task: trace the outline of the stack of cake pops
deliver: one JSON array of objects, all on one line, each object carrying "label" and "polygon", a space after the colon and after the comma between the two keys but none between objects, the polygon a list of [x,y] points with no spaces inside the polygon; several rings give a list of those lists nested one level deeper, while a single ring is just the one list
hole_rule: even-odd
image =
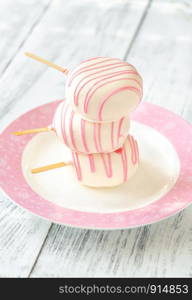
[{"label": "stack of cake pops", "polygon": [[136,69],[132,65],[118,59],[106,57],[97,57],[84,61],[71,71],[67,72],[66,93],[66,99],[59,104],[54,115],[52,124],[48,127],[54,131],[61,140],[70,150],[73,165],[77,180],[82,184],[93,187],[112,187],[127,182],[136,171],[139,163],[139,151],[137,141],[129,133],[130,124],[129,113],[135,109],[141,100],[142,96],[142,79]]}]

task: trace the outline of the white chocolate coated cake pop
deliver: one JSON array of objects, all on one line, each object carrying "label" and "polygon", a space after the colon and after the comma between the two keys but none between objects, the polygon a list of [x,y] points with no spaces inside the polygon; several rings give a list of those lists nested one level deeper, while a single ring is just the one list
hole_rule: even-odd
[{"label": "white chocolate coated cake pop", "polygon": [[139,156],[138,147],[137,143],[132,136],[129,135],[124,144],[121,148],[114,152],[108,153],[87,154],[72,152],[74,169],[77,178],[80,183],[92,187],[109,187],[116,186],[128,181],[135,173],[138,167],[139,160]]},{"label": "white chocolate coated cake pop", "polygon": [[135,67],[130,64],[119,59],[104,57],[97,57],[85,61],[81,63],[73,70],[68,73],[66,85],[66,98],[69,104],[72,105],[73,109],[87,119],[98,122],[114,121],[118,120],[127,115],[137,107],[142,97],[142,79]]},{"label": "white chocolate coated cake pop", "polygon": [[83,119],[79,114],[74,112],[69,104],[64,101],[59,104],[57,108],[53,119],[52,126],[58,136],[64,143],[67,146],[74,151],[86,153],[112,152],[122,146],[126,139],[129,131],[130,122],[128,117],[122,117],[120,120],[111,122],[104,123],[100,123],[90,122]]}]

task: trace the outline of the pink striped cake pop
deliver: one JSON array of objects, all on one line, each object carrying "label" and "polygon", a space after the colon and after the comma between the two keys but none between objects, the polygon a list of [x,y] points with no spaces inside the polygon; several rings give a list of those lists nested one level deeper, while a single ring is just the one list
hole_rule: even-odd
[{"label": "pink striped cake pop", "polygon": [[122,117],[120,120],[112,122],[100,123],[91,122],[83,119],[79,114],[74,112],[69,104],[64,101],[59,104],[53,119],[52,126],[56,133],[61,139],[71,150],[79,152],[88,153],[111,152],[121,147],[125,141],[127,137],[129,129],[130,122],[128,117]]},{"label": "pink striped cake pop", "polygon": [[127,115],[137,107],[142,97],[142,79],[135,67],[119,59],[104,57],[96,57],[83,62],[73,70],[68,73],[66,87],[66,100],[72,105],[73,109],[87,119],[98,122],[115,121]]},{"label": "pink striped cake pop", "polygon": [[137,143],[130,134],[121,148],[115,151],[110,153],[106,153],[86,154],[76,152],[72,152],[74,169],[77,178],[80,183],[92,187],[110,187],[118,185],[128,181],[135,173],[138,167],[139,160],[139,156],[138,147]]}]

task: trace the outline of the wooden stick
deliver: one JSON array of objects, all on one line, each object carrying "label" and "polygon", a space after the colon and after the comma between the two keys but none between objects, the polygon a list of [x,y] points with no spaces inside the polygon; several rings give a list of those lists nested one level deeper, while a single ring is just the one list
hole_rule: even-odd
[{"label": "wooden stick", "polygon": [[28,52],[25,52],[25,55],[44,64],[48,65],[48,66],[53,68],[66,74],[68,73],[68,70],[51,62],[36,55]]},{"label": "wooden stick", "polygon": [[60,163],[57,163],[49,165],[44,166],[37,168],[32,169],[31,171],[33,174],[42,172],[57,168],[63,167],[69,165],[71,165],[71,162],[66,163],[62,162],[58,162]]},{"label": "wooden stick", "polygon": [[36,133],[49,131],[53,131],[54,129],[46,127],[44,128],[40,128],[32,129],[21,131],[13,132],[14,135],[18,136],[27,134]]}]

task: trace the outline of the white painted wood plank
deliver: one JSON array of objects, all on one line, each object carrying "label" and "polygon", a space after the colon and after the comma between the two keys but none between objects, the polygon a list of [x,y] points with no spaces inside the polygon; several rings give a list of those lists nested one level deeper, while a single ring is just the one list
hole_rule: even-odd
[{"label": "white painted wood plank", "polygon": [[[32,277],[41,276],[65,277],[70,276],[86,276],[90,277],[99,276],[152,277],[150,276],[162,277],[192,277],[192,241],[191,237],[192,227],[191,220],[192,206],[180,214],[160,223],[136,229],[110,232],[78,230],[65,228],[55,225],[51,231],[42,252],[32,273]],[[154,1],[139,31],[127,60],[136,65],[144,77],[145,91],[145,100],[164,106],[179,114],[186,116],[191,107],[190,99],[191,95],[191,67],[191,10],[189,1],[167,1]],[[49,270],[45,265],[49,261]]]},{"label": "white painted wood plank", "polygon": [[[40,257],[32,273],[32,277],[96,277],[173,277],[192,277],[192,271],[191,259],[192,251],[192,246],[191,233],[192,229],[191,220],[192,206],[183,213],[169,219],[156,224],[135,229],[111,231],[95,231],[67,228],[54,225],[46,242]],[[46,266],[49,261],[49,267]]]},{"label": "white painted wood plank", "polygon": [[[0,277],[22,277],[28,275],[41,248],[43,242],[47,234],[50,227],[50,222],[44,221],[17,207],[12,203],[2,194],[0,196]],[[15,55],[43,16],[47,9],[50,1],[48,0],[32,0],[28,1],[18,0],[5,0],[0,3],[0,75],[6,71]],[[5,89],[9,89],[11,83],[9,83]]]},{"label": "white painted wood plank", "polygon": [[163,106],[185,117],[192,122],[192,91],[191,87],[192,73],[191,67],[192,63],[192,1],[164,0],[158,0],[153,2],[148,15],[142,27],[131,51],[127,58],[128,60],[137,65],[144,79],[144,100]]},{"label": "white painted wood plank", "polygon": [[27,277],[41,248],[41,247],[50,227],[50,222],[44,221],[28,212],[27,212],[11,203],[9,199],[3,198],[1,195],[0,200],[0,277]]},{"label": "white painted wood plank", "polygon": [[[0,100],[1,116],[6,124],[17,115],[39,104],[59,98],[63,97],[64,86],[65,78],[55,71],[48,70],[43,66],[28,59],[23,57],[24,50],[28,50],[33,51],[40,55],[59,63],[71,66],[84,59],[93,55],[109,55],[122,57],[126,51],[127,47],[133,36],[144,10],[146,9],[148,1],[112,1],[111,4],[96,0],[91,2],[85,0],[80,2],[75,0],[66,2],[54,1],[51,7],[47,12],[44,18],[34,30],[32,35],[28,38],[26,44],[22,47],[12,63],[8,67],[0,81],[0,90],[1,96]],[[12,248],[6,246],[10,239],[6,240],[6,230],[3,234],[0,239],[2,258],[0,265],[0,276],[19,276],[24,277],[29,275],[36,257],[39,252],[49,228],[49,223],[37,219],[17,208],[12,203],[10,207],[15,210],[14,218],[17,222],[12,225],[10,218],[10,212],[5,200],[1,197],[4,207],[2,214],[1,219],[6,221],[1,225],[10,228],[10,237],[13,231]],[[17,246],[25,244],[24,251],[20,253]],[[29,231],[33,233],[28,240]],[[14,260],[13,269],[10,263]],[[19,225],[16,225],[19,219]],[[39,231],[35,230],[39,227]]]},{"label": "white painted wood plank", "polygon": [[[1,194],[0,197],[0,277],[20,277],[28,275],[39,252],[50,227],[50,222],[43,221],[27,212],[17,207]],[[5,72],[19,49],[38,23],[46,11],[50,1],[48,0],[32,0],[28,1],[16,0],[7,0],[5,1],[1,1],[0,6],[0,75]],[[10,83],[9,83],[6,88],[9,89]]]},{"label": "white painted wood plank", "polygon": [[48,8],[50,0],[31,0],[27,1],[21,0],[1,0],[0,5],[0,67],[0,75],[4,72],[16,54],[18,50],[31,33]]}]

